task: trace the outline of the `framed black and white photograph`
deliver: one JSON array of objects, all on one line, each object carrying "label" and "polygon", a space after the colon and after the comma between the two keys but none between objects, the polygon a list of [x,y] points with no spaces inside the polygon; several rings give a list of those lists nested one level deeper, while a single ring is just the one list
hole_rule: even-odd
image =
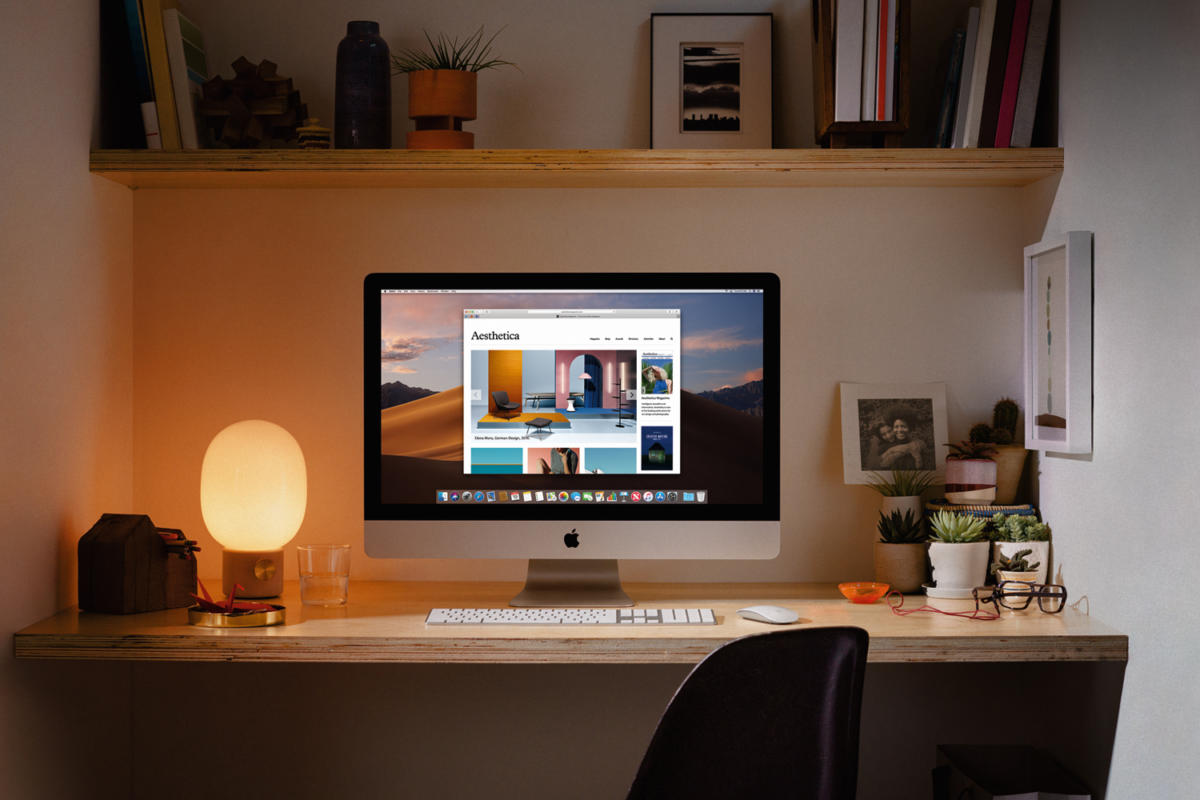
[{"label": "framed black and white photograph", "polygon": [[771,13],[747,14],[652,14],[651,19],[652,46],[651,147],[661,149],[699,149],[716,148],[735,149],[770,148],[772,144],[771,93]]},{"label": "framed black and white photograph", "polygon": [[1092,322],[1093,238],[1091,232],[1075,231],[1024,248],[1025,290],[1025,446],[1030,449],[1064,453],[1089,453],[1092,448]]},{"label": "framed black and white photograph", "polygon": [[943,472],[945,463],[944,443],[948,441],[945,390],[945,383],[895,384],[870,384],[840,383],[844,478],[846,484],[865,484],[871,482],[873,474],[901,470],[913,470]]}]

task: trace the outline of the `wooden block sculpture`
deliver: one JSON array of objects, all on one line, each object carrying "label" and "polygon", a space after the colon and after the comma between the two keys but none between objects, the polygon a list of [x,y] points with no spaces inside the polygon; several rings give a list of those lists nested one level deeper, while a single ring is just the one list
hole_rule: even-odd
[{"label": "wooden block sculpture", "polygon": [[265,59],[257,65],[240,56],[232,65],[235,72],[235,78],[213,77],[204,84],[198,110],[214,141],[232,148],[296,146],[299,137],[297,129],[305,123],[308,114],[306,104],[301,102],[299,91],[293,88],[292,79],[278,75],[276,64]]},{"label": "wooden block sculpture", "polygon": [[154,611],[192,605],[197,583],[196,542],[185,538],[180,530],[156,528],[148,516],[133,514],[103,514],[78,543],[78,603],[81,610],[120,614]]}]

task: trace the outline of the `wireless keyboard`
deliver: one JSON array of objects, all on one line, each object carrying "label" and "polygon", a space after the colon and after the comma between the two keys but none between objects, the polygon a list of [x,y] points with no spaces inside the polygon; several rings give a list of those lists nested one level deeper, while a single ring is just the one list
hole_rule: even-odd
[{"label": "wireless keyboard", "polygon": [[653,625],[716,625],[713,609],[687,608],[542,608],[433,608],[426,618],[426,625],[500,625],[517,626],[646,624]]}]

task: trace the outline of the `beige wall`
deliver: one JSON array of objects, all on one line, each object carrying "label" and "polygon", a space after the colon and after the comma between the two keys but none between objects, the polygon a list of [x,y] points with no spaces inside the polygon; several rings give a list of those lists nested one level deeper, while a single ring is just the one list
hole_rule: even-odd
[{"label": "beige wall", "polygon": [[[74,602],[76,540],[104,512],[130,510],[132,450],[131,199],[128,192],[87,174],[87,155],[96,97],[97,25],[94,3],[5,4],[0,12],[0,91],[6,111],[4,142],[0,150],[0,565],[0,631],[5,637],[0,674],[0,793],[16,798],[116,796],[129,780],[129,665],[38,664],[11,659],[10,633]],[[92,779],[103,772],[116,782]]]}]

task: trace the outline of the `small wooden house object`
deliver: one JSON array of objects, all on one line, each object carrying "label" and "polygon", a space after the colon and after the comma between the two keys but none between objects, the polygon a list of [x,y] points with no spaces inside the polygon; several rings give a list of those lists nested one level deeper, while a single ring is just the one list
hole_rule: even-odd
[{"label": "small wooden house object", "polygon": [[146,514],[103,514],[78,543],[78,603],[81,610],[107,613],[126,614],[190,606],[197,583],[197,562],[192,550],[198,549],[177,530],[157,528]]}]

